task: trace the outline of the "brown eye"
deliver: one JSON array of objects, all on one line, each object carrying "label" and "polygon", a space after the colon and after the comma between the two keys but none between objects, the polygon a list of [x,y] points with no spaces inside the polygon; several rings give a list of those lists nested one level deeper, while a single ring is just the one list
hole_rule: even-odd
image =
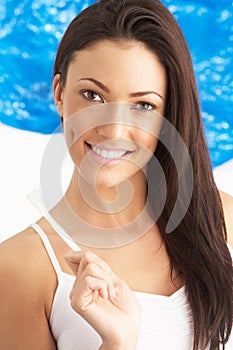
[{"label": "brown eye", "polygon": [[103,102],[103,100],[99,94],[98,94],[94,91],[90,90],[86,90],[82,92],[82,94],[86,100],[87,99],[89,101],[93,102],[97,101],[95,102]]},{"label": "brown eye", "polygon": [[150,103],[146,102],[140,102],[135,104],[134,104],[132,108],[132,109],[144,112],[149,112],[155,110],[157,107],[154,105]]}]

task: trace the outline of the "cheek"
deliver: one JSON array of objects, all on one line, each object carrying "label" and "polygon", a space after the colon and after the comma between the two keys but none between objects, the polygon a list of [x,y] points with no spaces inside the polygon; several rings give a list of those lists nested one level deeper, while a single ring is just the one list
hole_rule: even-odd
[{"label": "cheek", "polygon": [[153,155],[155,151],[158,143],[158,138],[157,138],[153,136],[153,137],[150,138],[148,148],[151,152]]},{"label": "cheek", "polygon": [[148,163],[153,156],[154,153],[157,146],[158,140],[156,137],[146,132],[138,131],[138,132],[134,134],[138,136],[134,138],[134,140],[137,145],[137,151],[134,156],[134,154],[132,154],[131,160],[138,169],[143,169]]},{"label": "cheek", "polygon": [[75,142],[71,141],[68,146],[68,142],[67,144],[68,150],[70,155],[73,162],[76,167],[80,167],[81,164],[85,155],[84,144],[81,140],[76,140]]},{"label": "cheek", "polygon": [[81,162],[81,158],[79,153],[80,153],[79,149],[77,145],[77,143],[73,144],[69,149],[69,153],[73,162],[76,167],[79,167]]},{"label": "cheek", "polygon": [[63,114],[64,118],[67,118],[73,115],[86,107],[85,101],[82,100],[79,95],[75,92],[66,90],[64,93],[63,100]]},{"label": "cheek", "polygon": [[161,128],[163,121],[163,117],[156,113],[152,115],[151,119],[150,116],[141,122],[141,126],[138,125],[134,130],[131,135],[133,136],[135,142],[137,142],[140,147],[144,149],[146,154],[150,153],[151,157],[154,153],[156,149],[159,140]]},{"label": "cheek", "polygon": [[144,149],[152,154],[154,153],[158,143],[158,138],[155,136],[146,132],[139,130],[135,133],[136,135],[135,141]]}]

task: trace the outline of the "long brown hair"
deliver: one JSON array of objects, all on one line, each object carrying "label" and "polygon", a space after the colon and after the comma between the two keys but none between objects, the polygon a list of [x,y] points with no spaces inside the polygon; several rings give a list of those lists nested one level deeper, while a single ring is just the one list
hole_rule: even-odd
[{"label": "long brown hair", "polygon": [[[204,135],[194,74],[190,54],[182,33],[174,18],[161,2],[157,0],[102,0],[84,10],[71,22],[62,39],[58,49],[54,67],[54,75],[60,72],[62,84],[65,84],[68,65],[74,57],[74,53],[105,39],[114,40],[132,40],[142,42],[153,52],[157,55],[166,70],[167,78],[167,89],[166,104],[164,116],[176,129],[186,144],[192,163],[194,175],[193,192],[187,212],[181,221],[171,233],[166,234],[166,227],[177,199],[179,180],[174,162],[168,150],[175,147],[173,138],[168,136],[166,142],[168,149],[160,141],[155,152],[155,156],[161,164],[166,180],[166,184],[169,191],[164,208],[157,222],[158,227],[163,236],[171,262],[171,269],[176,268],[185,279],[187,296],[192,310],[194,326],[194,339],[193,350],[204,349],[210,342],[210,349],[219,349],[221,344],[223,349],[229,338],[231,332],[233,315],[232,300],[232,260],[226,242],[226,231],[221,201],[213,177],[211,163]],[[184,194],[189,185],[187,176],[186,181],[183,185]],[[181,196],[179,204],[182,208],[183,201]]]}]

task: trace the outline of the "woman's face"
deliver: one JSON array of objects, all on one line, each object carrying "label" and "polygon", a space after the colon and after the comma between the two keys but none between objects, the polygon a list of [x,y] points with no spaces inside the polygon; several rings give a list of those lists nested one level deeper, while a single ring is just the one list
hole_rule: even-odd
[{"label": "woman's face", "polygon": [[[59,75],[55,76],[53,85],[54,89],[55,102],[59,113],[63,118],[65,128],[66,121],[75,113],[82,111],[80,114],[83,118],[85,124],[85,109],[91,107],[99,113],[102,107],[110,106],[110,110],[115,113],[117,109],[125,112],[127,108],[138,113],[144,118],[146,127],[147,118],[156,112],[162,115],[165,107],[166,87],[166,75],[165,70],[154,53],[145,47],[142,43],[130,41],[113,42],[105,40],[76,53],[68,68],[65,86],[61,87]],[[133,179],[139,175],[140,163],[144,157],[143,150],[147,149],[150,154],[154,153],[157,143],[157,138],[153,133],[149,133],[146,128],[140,127],[134,124],[126,125],[120,111],[120,121],[107,123],[96,125],[85,132],[76,140],[74,140],[69,152],[77,168],[88,154],[88,166],[99,165],[97,185],[110,187],[115,185],[124,179]],[[81,117],[78,122],[83,122]]]}]

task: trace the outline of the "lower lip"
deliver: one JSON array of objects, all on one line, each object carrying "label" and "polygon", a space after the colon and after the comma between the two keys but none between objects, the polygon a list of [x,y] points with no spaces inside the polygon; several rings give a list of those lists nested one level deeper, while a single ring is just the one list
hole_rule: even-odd
[{"label": "lower lip", "polygon": [[128,153],[120,158],[108,159],[104,158],[100,156],[91,149],[89,151],[90,156],[99,164],[102,165],[109,167],[113,167],[116,166],[120,164],[126,160],[130,154],[131,153]]}]

